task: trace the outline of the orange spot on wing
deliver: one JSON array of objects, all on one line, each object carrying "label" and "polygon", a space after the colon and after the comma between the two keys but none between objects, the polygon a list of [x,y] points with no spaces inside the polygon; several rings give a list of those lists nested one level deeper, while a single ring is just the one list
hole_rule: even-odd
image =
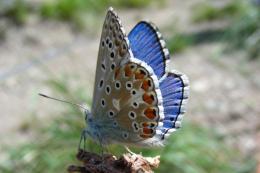
[{"label": "orange spot on wing", "polygon": [[143,79],[144,77],[144,75],[143,75],[138,72],[136,72],[135,75],[135,79]]},{"label": "orange spot on wing", "polygon": [[114,76],[115,78],[116,80],[120,72],[120,69],[118,68],[116,68],[115,72],[115,76]]},{"label": "orange spot on wing", "polygon": [[148,127],[150,125],[146,122],[145,122],[143,123],[142,124],[143,127]]},{"label": "orange spot on wing", "polygon": [[135,73],[135,79],[144,79],[144,78],[146,74],[146,72],[142,69],[138,69]]},{"label": "orange spot on wing", "polygon": [[156,116],[156,110],[152,108],[148,108],[144,111],[144,115],[148,118],[153,120]]},{"label": "orange spot on wing", "polygon": [[143,94],[143,99],[146,103],[151,104],[154,102],[154,96],[152,95],[150,95],[146,93]]},{"label": "orange spot on wing", "polygon": [[140,126],[144,127],[148,127],[152,128],[157,126],[157,123],[155,122],[144,122],[140,124],[142,125]]},{"label": "orange spot on wing", "polygon": [[117,38],[115,41],[115,45],[118,46],[119,46],[120,42]]},{"label": "orange spot on wing", "polygon": [[[112,33],[114,38],[116,37],[116,33],[114,29]],[[116,40],[115,43],[116,45]]]},{"label": "orange spot on wing", "polygon": [[153,133],[153,129],[147,128],[143,128],[143,132],[145,135],[152,134]]},{"label": "orange spot on wing", "polygon": [[146,91],[148,91],[148,89],[149,89],[151,85],[150,80],[144,80],[141,87],[143,89]]},{"label": "orange spot on wing", "polygon": [[130,77],[132,75],[132,71],[130,67],[127,65],[126,64],[124,71],[125,69],[125,76]]},{"label": "orange spot on wing", "polygon": [[119,47],[119,54],[122,58],[126,53],[126,51],[121,47]]}]

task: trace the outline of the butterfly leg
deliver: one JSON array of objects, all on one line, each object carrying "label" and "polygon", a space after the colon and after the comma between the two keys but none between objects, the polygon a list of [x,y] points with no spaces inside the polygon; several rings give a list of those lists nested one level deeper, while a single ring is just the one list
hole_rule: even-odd
[{"label": "butterfly leg", "polygon": [[83,141],[83,149],[85,152],[86,146],[85,145],[86,141],[87,131],[84,129],[81,134],[80,141],[79,140],[78,150],[82,149],[81,148],[81,144]]},{"label": "butterfly leg", "polygon": [[101,135],[98,134],[97,136],[98,138],[97,137],[100,146],[101,148],[101,160],[102,158],[101,163],[101,169],[104,170],[105,170],[104,163],[105,163],[105,159],[104,150],[106,150],[106,148],[104,144],[102,143],[102,139]]},{"label": "butterfly leg", "polygon": [[104,144],[102,143],[102,139],[101,135],[98,134],[97,136],[99,137],[97,138],[99,143],[99,145],[101,148],[101,155],[103,158],[104,152],[105,149],[106,151],[106,148]]}]

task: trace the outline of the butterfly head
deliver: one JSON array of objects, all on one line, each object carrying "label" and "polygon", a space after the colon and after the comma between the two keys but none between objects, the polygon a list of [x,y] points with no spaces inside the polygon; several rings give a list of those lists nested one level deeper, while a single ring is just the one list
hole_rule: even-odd
[{"label": "butterfly head", "polygon": [[91,111],[90,111],[87,109],[84,110],[85,118],[86,123],[91,122],[92,122],[92,116]]}]

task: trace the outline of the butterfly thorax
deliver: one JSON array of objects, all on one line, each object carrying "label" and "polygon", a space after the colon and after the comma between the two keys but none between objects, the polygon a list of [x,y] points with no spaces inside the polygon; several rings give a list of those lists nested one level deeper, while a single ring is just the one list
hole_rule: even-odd
[{"label": "butterfly thorax", "polygon": [[87,111],[85,111],[85,120],[87,125],[88,126],[84,129],[85,135],[90,137],[95,141],[103,145],[107,145],[111,143],[111,141],[109,141],[109,138],[107,134],[105,133],[104,128],[101,121],[96,120],[93,116],[91,112]]}]

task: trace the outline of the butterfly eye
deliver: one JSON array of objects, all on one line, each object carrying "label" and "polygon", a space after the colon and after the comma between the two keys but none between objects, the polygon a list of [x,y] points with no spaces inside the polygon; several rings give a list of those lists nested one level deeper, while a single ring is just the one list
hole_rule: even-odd
[{"label": "butterfly eye", "polygon": [[115,87],[116,89],[120,89],[121,87],[121,83],[118,81],[115,82]]},{"label": "butterfly eye", "polygon": [[126,83],[126,89],[128,90],[132,89],[133,85],[132,82],[128,81]]}]

